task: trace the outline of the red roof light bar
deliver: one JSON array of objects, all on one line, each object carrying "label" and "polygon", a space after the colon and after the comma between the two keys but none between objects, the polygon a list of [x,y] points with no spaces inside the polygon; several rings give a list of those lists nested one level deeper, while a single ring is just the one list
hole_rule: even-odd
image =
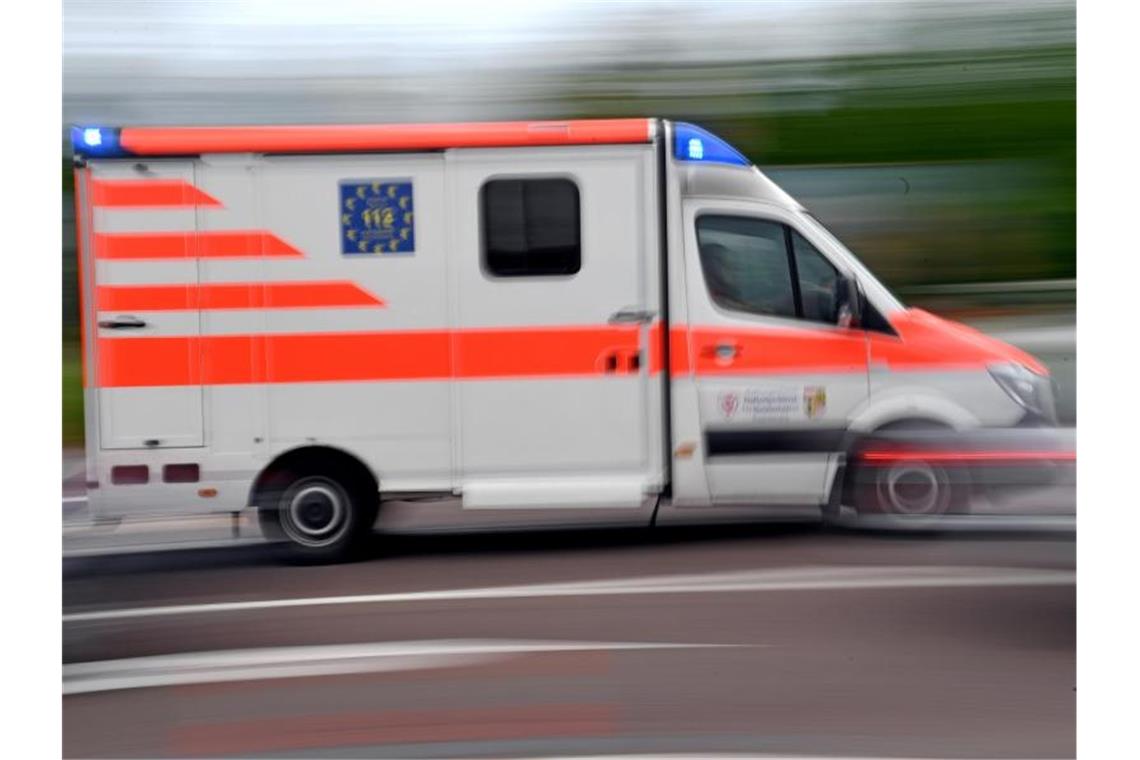
[{"label": "red roof light bar", "polygon": [[209,153],[302,153],[440,150],[450,148],[474,148],[649,143],[653,136],[653,120],[646,118],[622,119],[426,124],[179,127],[123,127],[118,142],[124,151],[137,156],[190,155]]}]

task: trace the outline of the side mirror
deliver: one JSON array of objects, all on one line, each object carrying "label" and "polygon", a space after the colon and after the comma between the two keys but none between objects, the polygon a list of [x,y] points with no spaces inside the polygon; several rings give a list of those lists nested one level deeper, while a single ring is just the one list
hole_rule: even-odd
[{"label": "side mirror", "polygon": [[839,327],[846,329],[858,329],[861,324],[861,298],[857,280],[851,277],[841,276],[836,283],[836,322]]}]

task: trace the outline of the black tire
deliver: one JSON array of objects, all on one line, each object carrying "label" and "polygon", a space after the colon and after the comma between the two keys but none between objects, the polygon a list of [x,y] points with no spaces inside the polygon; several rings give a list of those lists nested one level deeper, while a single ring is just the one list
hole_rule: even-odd
[{"label": "black tire", "polygon": [[282,557],[291,561],[310,564],[341,562],[355,558],[371,531],[377,515],[378,495],[348,471],[333,470],[327,472],[275,473],[268,478],[258,503],[258,517],[263,533],[274,543]]},{"label": "black tire", "polygon": [[948,514],[962,511],[964,486],[960,473],[951,472],[945,467],[923,461],[908,461],[888,465],[859,467],[856,474],[855,507],[859,514],[886,515],[902,519],[936,518]]},{"label": "black tire", "polygon": [[[970,505],[970,479],[968,469],[919,460],[909,460],[882,464],[852,464],[846,491],[849,495],[849,501],[860,516],[872,516],[886,517],[901,523],[938,519],[945,515],[968,513]],[[904,421],[885,427],[880,430],[937,430],[950,428],[921,421]]]}]

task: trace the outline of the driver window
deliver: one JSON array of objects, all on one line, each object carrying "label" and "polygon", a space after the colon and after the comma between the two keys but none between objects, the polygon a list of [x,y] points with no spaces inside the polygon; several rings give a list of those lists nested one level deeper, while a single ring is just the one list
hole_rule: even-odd
[{"label": "driver window", "polygon": [[796,317],[796,307],[783,224],[744,217],[706,215],[697,218],[696,227],[700,259],[707,287],[714,302],[723,308],[757,314],[790,317]]},{"label": "driver window", "polygon": [[834,324],[836,320],[836,292],[838,276],[837,270],[825,259],[821,253],[796,231],[792,229],[791,236],[801,296],[803,319]]}]

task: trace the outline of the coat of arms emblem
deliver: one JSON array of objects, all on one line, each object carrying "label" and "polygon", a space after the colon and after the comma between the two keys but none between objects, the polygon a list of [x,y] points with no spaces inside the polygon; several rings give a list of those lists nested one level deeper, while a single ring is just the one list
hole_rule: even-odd
[{"label": "coat of arms emblem", "polygon": [[825,387],[813,386],[804,388],[803,397],[805,415],[810,419],[815,418],[823,414],[826,409],[827,396]]}]

